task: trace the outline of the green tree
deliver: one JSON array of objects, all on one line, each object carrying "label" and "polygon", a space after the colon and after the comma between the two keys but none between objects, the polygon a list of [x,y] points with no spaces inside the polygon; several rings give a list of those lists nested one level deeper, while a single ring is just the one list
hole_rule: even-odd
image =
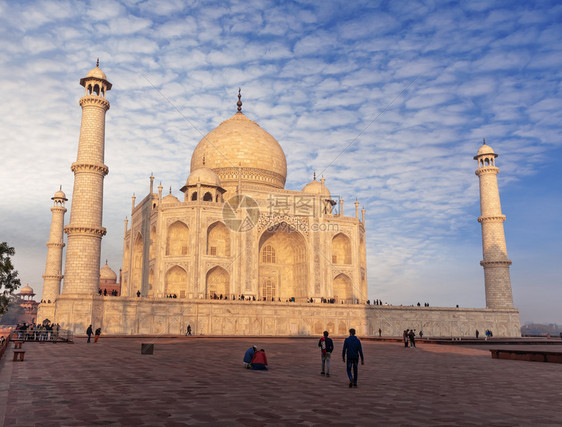
[{"label": "green tree", "polygon": [[7,244],[7,242],[2,242],[0,245],[0,317],[7,311],[10,301],[10,297],[13,293],[21,284],[17,271],[15,271],[10,257],[15,254],[15,249]]}]

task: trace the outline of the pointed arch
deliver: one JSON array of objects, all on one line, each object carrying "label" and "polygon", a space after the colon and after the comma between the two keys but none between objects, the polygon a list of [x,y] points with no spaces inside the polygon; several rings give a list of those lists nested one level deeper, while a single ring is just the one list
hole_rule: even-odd
[{"label": "pointed arch", "polygon": [[206,278],[206,294],[208,298],[213,298],[221,296],[225,296],[230,294],[230,277],[228,272],[224,268],[217,266],[208,271]]},{"label": "pointed arch", "polygon": [[337,302],[351,303],[353,299],[353,292],[351,279],[345,274],[341,273],[334,278],[333,283],[333,295]]},{"label": "pointed arch", "polygon": [[307,251],[306,242],[302,234],[284,222],[265,231],[260,238],[258,257],[258,282],[259,298],[269,300],[273,298],[287,300],[293,298],[303,301],[309,298]]},{"label": "pointed arch", "polygon": [[346,235],[342,233],[338,233],[332,240],[332,264],[351,264],[352,257],[351,256],[351,242],[350,238]]},{"label": "pointed arch", "polygon": [[186,255],[188,254],[189,234],[189,229],[184,223],[180,221],[176,221],[168,227],[166,250],[166,255],[175,256]]},{"label": "pointed arch", "polygon": [[156,235],[156,228],[153,224],[151,227],[150,234],[149,257],[149,259],[154,259],[155,255],[154,249],[155,245]]},{"label": "pointed arch", "polygon": [[132,278],[131,283],[133,288],[133,292],[136,292],[136,290],[141,290],[142,282],[143,260],[143,237],[140,232],[136,235],[133,246],[132,273]]},{"label": "pointed arch", "polygon": [[148,297],[153,297],[154,295],[154,287],[153,289],[154,283],[154,269],[152,268],[151,267],[149,272],[148,287]]},{"label": "pointed arch", "polygon": [[203,201],[211,201],[212,203],[213,199],[212,194],[210,192],[206,192],[203,197]]},{"label": "pointed arch", "polygon": [[165,295],[176,295],[180,297],[183,295],[184,297],[188,286],[188,281],[187,272],[181,267],[176,265],[170,268],[166,274],[165,283]]},{"label": "pointed arch", "polygon": [[219,256],[226,257],[230,257],[230,232],[228,228],[221,222],[215,222],[208,227],[207,232],[207,255]]},{"label": "pointed arch", "polygon": [[367,267],[366,266],[366,246],[365,239],[363,235],[361,235],[360,242],[360,266],[363,268]]}]

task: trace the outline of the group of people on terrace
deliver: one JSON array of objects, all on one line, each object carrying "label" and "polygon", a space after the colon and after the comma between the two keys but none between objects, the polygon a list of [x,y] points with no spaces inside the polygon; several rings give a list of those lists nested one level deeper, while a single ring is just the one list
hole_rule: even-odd
[{"label": "group of people on terrace", "polygon": [[113,296],[119,296],[119,292],[118,291],[114,289],[109,292],[105,288],[103,291],[100,289],[99,288],[98,293],[99,295],[108,296],[108,295]]},{"label": "group of people on terrace", "polygon": [[18,339],[28,341],[53,341],[58,339],[60,328],[60,324],[52,324],[49,322],[44,322],[40,324],[30,324],[23,322],[18,324],[17,325],[15,331],[18,337]]}]

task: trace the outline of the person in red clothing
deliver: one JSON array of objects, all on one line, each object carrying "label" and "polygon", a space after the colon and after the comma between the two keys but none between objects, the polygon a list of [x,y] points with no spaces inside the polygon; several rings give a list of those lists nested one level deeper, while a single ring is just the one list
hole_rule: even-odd
[{"label": "person in red clothing", "polygon": [[255,352],[251,362],[252,370],[267,370],[267,364],[268,364],[266,356],[264,349],[262,349]]}]

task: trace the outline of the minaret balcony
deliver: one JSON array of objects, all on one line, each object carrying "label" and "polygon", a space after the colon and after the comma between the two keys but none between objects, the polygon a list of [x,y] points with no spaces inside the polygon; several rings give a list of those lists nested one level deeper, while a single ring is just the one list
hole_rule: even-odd
[{"label": "minaret balcony", "polygon": [[478,217],[478,222],[482,223],[487,222],[503,222],[506,220],[506,216],[504,215],[501,215],[497,216],[482,216]]}]

